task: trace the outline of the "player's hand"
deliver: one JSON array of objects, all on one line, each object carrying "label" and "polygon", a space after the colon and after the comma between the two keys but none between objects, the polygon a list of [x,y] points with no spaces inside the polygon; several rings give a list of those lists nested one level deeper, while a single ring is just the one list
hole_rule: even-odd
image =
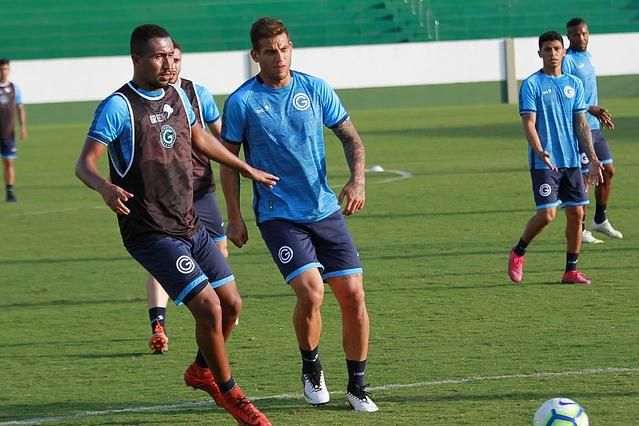
[{"label": "player's hand", "polygon": [[340,206],[345,198],[347,200],[343,210],[343,215],[349,216],[356,213],[365,207],[365,188],[364,183],[357,183],[350,179],[339,194],[338,199]]},{"label": "player's hand", "polygon": [[538,154],[538,155],[541,160],[553,171],[558,171],[558,170],[554,165],[551,160],[550,154],[544,151],[543,151]]},{"label": "player's hand", "polygon": [[20,133],[20,138],[23,142],[27,137],[27,132],[26,128],[22,127]]},{"label": "player's hand", "polygon": [[134,195],[128,192],[122,188],[109,182],[106,182],[97,189],[101,195],[105,203],[110,209],[118,214],[127,215],[131,212],[130,211],[125,204],[128,200],[134,196]]},{"label": "player's hand", "polygon": [[228,222],[226,229],[226,236],[236,247],[240,248],[247,243],[248,239],[248,233],[245,222],[242,220],[239,222]]},{"label": "player's hand", "polygon": [[600,122],[603,127],[610,129],[614,129],[615,127],[612,115],[604,108],[597,106],[592,106],[589,108],[589,112],[596,117]]},{"label": "player's hand", "polygon": [[604,168],[602,163],[596,158],[589,160],[588,167],[588,180],[590,184],[596,186],[604,181],[603,174],[603,170]]},{"label": "player's hand", "polygon": [[277,184],[279,177],[255,168],[248,166],[247,169],[240,171],[241,175],[265,186],[271,189]]}]

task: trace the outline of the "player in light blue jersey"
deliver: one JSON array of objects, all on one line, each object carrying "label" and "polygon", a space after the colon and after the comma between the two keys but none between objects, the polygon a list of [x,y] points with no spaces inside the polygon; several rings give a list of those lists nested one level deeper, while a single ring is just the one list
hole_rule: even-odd
[{"label": "player in light blue jersey", "polygon": [[[254,185],[254,211],[261,234],[285,280],[291,287],[297,298],[293,320],[302,359],[302,380],[305,398],[312,405],[326,404],[330,399],[318,353],[322,324],[320,311],[324,295],[324,282],[328,283],[339,303],[342,317],[343,345],[348,373],[347,397],[354,410],[368,412],[379,410],[367,391],[364,375],[368,350],[369,322],[364,295],[362,269],[358,254],[343,217],[356,213],[365,206],[365,155],[363,143],[336,93],[323,81],[315,77],[290,69],[292,48],[287,29],[279,19],[261,18],[251,27],[252,59],[260,65],[260,73],[247,81],[227,98],[223,114],[222,139],[228,149],[238,155],[242,144],[248,164],[273,170],[280,178],[277,188],[265,191]],[[228,212],[227,237],[239,248],[248,241],[247,229],[240,210],[238,174],[226,167],[220,167],[220,175]],[[342,143],[351,176],[337,197],[328,184],[323,133],[324,127],[330,128]],[[346,206],[340,211],[342,201]]]},{"label": "player in light blue jersey", "polygon": [[[591,227],[593,231],[602,233],[612,238],[620,239],[624,237],[620,231],[616,230],[607,219],[606,211],[612,187],[612,180],[615,173],[615,169],[611,152],[608,143],[601,130],[602,126],[609,129],[614,129],[614,120],[608,111],[598,105],[598,95],[596,75],[591,55],[587,49],[589,41],[589,31],[586,21],[581,18],[573,18],[567,22],[567,36],[570,41],[570,45],[562,64],[562,72],[574,75],[580,79],[584,86],[588,122],[591,130],[594,149],[596,154],[604,166],[604,181],[595,188],[596,208]],[[603,241],[596,238],[586,229],[584,212],[583,226],[583,241],[590,243],[602,243]],[[582,172],[587,173],[586,164],[582,164]],[[582,163],[587,161],[587,156],[581,156]],[[586,184],[588,190],[588,180]]]},{"label": "player in light blue jersey", "polygon": [[589,159],[589,179],[596,185],[602,180],[602,166],[595,153],[592,144],[591,135],[585,115],[586,109],[583,86],[578,78],[562,73],[561,65],[565,52],[562,35],[550,30],[539,37],[539,53],[544,67],[523,81],[520,92],[519,107],[525,135],[529,146],[529,165],[531,173],[533,192],[537,210],[535,215],[529,220],[517,245],[511,250],[508,265],[508,273],[511,280],[516,283],[522,282],[526,248],[555,218],[558,205],[565,208],[567,248],[565,270],[561,282],[569,284],[591,284],[590,280],[577,270],[581,240],[581,223],[584,205],[589,203],[580,167],[580,148]]}]

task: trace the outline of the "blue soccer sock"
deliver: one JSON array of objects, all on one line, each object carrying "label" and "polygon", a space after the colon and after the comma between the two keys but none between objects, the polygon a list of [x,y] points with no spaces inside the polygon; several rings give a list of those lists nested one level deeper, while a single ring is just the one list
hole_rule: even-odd
[{"label": "blue soccer sock", "polygon": [[309,351],[304,350],[300,348],[300,351],[302,359],[302,374],[310,374],[314,372],[318,372],[322,370],[318,352],[318,347]]},{"label": "blue soccer sock", "polygon": [[357,387],[362,388],[365,384],[365,376],[366,360],[360,361],[347,360],[346,361],[348,372],[348,380],[347,391],[353,391]]},{"label": "blue soccer sock", "polygon": [[165,307],[155,307],[149,309],[149,315],[152,332],[155,332],[155,326],[158,321],[163,328],[165,325],[166,309]]}]

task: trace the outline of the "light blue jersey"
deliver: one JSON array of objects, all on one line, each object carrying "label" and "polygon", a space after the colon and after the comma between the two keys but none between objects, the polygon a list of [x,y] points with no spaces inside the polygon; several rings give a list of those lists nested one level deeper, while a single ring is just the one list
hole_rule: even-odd
[{"label": "light blue jersey", "polygon": [[[582,83],[577,77],[566,74],[556,77],[545,74],[540,70],[523,81],[520,89],[519,104],[520,115],[536,114],[536,122],[535,126],[544,151],[550,154],[551,161],[558,168],[565,168],[580,167],[579,146],[573,127],[574,114],[585,112],[587,107],[584,101],[584,92]],[[547,165],[537,156],[529,145],[529,161],[530,169],[548,169]]]},{"label": "light blue jersey", "polygon": [[[562,65],[562,72],[576,76],[580,79],[584,87],[584,95],[586,106],[598,105],[598,93],[595,69],[591,61],[592,55],[587,51],[580,52],[569,48],[566,55],[563,60]],[[600,129],[600,122],[594,115],[587,113],[586,115],[590,129],[595,130]]]},{"label": "light blue jersey", "polygon": [[280,180],[272,190],[260,185],[254,185],[254,210],[258,224],[275,218],[300,223],[311,223],[325,218],[340,209],[336,196],[327,183],[323,126],[333,128],[348,119],[348,115],[335,92],[322,80],[294,70],[290,84],[281,88],[273,88],[265,84],[257,76],[249,80],[227,98],[224,108],[222,130],[222,138],[229,143],[243,143],[247,162],[251,165],[279,176]]},{"label": "light blue jersey", "polygon": [[203,123],[212,123],[220,119],[220,115],[219,111],[212,94],[206,87],[194,84],[197,96],[199,100],[200,104],[200,108],[201,118]]}]

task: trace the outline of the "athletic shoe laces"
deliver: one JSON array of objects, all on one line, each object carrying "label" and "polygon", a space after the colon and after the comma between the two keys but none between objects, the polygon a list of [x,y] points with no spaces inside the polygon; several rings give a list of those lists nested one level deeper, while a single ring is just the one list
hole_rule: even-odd
[{"label": "athletic shoe laces", "polygon": [[367,389],[369,386],[369,384],[366,384],[362,386],[356,386],[350,391],[348,392],[350,393],[359,399],[363,401],[365,401],[372,396],[371,395],[370,393]]}]

